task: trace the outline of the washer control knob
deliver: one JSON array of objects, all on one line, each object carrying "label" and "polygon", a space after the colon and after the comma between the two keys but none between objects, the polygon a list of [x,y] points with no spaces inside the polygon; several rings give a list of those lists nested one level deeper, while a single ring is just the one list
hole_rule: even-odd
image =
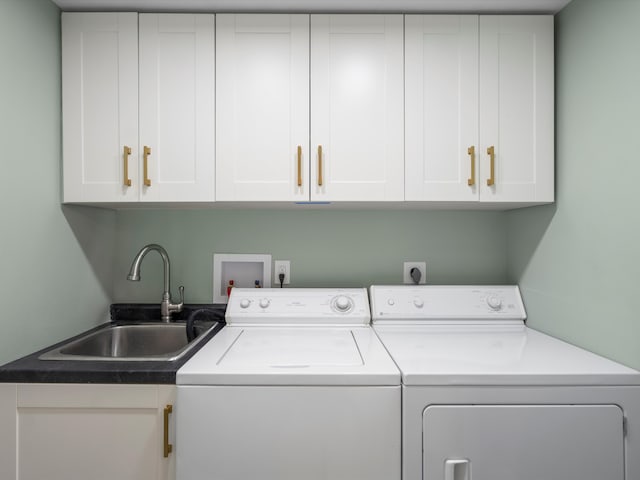
[{"label": "washer control knob", "polygon": [[266,298],[262,298],[259,302],[259,306],[264,309],[266,309],[270,304],[270,299]]},{"label": "washer control knob", "polygon": [[342,295],[340,295],[335,298],[334,302],[333,302],[336,309],[340,312],[346,312],[350,310],[353,306],[353,302],[349,297]]},{"label": "washer control knob", "polygon": [[387,302],[388,304],[388,305],[392,306],[395,305],[395,300],[393,298],[389,298]]},{"label": "washer control knob", "polygon": [[248,308],[250,305],[250,300],[246,298],[242,298],[240,302],[240,307],[244,309]]},{"label": "washer control knob", "polygon": [[415,298],[413,301],[414,306],[418,308],[422,308],[424,306],[424,302],[423,299],[419,298]]},{"label": "washer control knob", "polygon": [[492,295],[488,297],[486,301],[488,306],[493,310],[497,311],[501,309],[502,307],[502,299],[496,295]]}]

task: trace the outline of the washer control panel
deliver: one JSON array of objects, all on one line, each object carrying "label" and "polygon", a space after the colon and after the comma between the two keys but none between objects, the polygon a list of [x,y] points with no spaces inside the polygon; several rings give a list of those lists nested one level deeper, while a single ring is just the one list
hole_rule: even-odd
[{"label": "washer control panel", "polygon": [[449,322],[458,320],[475,322],[484,321],[506,321],[521,323],[526,319],[526,314],[518,286],[444,286],[420,285],[418,286],[372,286],[370,291],[372,315],[373,321],[410,321]]},{"label": "washer control panel", "polygon": [[227,324],[259,324],[263,325],[274,324],[309,325],[327,324],[364,325],[369,324],[371,319],[367,289],[290,289],[268,288],[257,289],[247,288],[233,288],[230,296],[226,314]]}]

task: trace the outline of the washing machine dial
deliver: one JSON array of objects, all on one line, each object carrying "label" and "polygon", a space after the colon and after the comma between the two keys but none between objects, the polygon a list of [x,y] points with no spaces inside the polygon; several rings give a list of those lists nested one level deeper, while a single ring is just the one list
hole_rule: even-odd
[{"label": "washing machine dial", "polygon": [[270,304],[270,299],[266,298],[263,298],[259,300],[259,306],[264,309],[268,308]]},{"label": "washing machine dial", "polygon": [[240,307],[243,309],[245,309],[249,307],[251,303],[249,299],[245,298],[242,298],[240,302]]},{"label": "washing machine dial", "polygon": [[333,299],[332,304],[333,308],[337,311],[341,313],[345,313],[351,310],[354,306],[354,302],[350,297],[343,295],[339,295]]},{"label": "washing machine dial", "polygon": [[487,298],[486,302],[487,304],[492,310],[497,311],[501,310],[502,306],[502,299],[499,297],[495,295],[491,295]]},{"label": "washing machine dial", "polygon": [[424,300],[421,298],[415,298],[413,301],[414,306],[418,308],[423,308],[424,304]]}]

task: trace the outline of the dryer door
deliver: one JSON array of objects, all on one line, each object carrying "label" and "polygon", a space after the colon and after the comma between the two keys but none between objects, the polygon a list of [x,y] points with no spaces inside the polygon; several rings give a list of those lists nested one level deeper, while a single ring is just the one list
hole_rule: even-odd
[{"label": "dryer door", "polygon": [[624,480],[624,432],[622,411],[617,405],[439,405],[427,407],[423,413],[423,479],[430,480]]}]

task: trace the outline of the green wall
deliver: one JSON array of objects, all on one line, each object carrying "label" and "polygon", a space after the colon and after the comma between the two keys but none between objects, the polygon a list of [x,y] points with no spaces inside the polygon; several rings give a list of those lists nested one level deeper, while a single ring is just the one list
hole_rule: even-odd
[{"label": "green wall", "polygon": [[640,311],[637,304],[640,293],[640,154],[638,148],[640,136],[640,2],[636,0],[573,0],[556,18],[556,205],[515,211],[508,214],[509,278],[521,286],[531,326],[636,368],[640,368]]},{"label": "green wall", "polygon": [[58,8],[48,0],[0,0],[0,60],[2,71],[0,78],[0,158],[2,185],[0,192],[0,290],[2,294],[0,313],[0,364],[31,352],[104,321],[111,295],[113,243],[115,227],[115,212],[76,207],[63,209],[60,205],[61,113],[60,82],[60,25]]},{"label": "green wall", "polygon": [[374,283],[400,283],[403,261],[427,261],[427,280],[431,283],[504,283],[507,274],[505,213],[489,212],[313,210],[303,206],[286,210],[129,210],[115,211],[60,205],[61,169],[60,33],[59,10],[48,0],[0,0],[0,59],[5,73],[0,78],[0,141],[4,181],[0,205],[3,228],[0,253],[0,287],[5,294],[0,319],[0,364],[106,321],[109,302],[159,302],[162,286],[162,267],[160,257],[153,253],[143,262],[141,283],[125,281],[132,257],[145,243],[156,242],[166,247],[172,260],[172,282],[175,297],[178,284],[185,284],[188,302],[212,302],[212,253],[270,253],[274,258],[291,260],[292,287],[317,286],[367,286]]},{"label": "green wall", "polygon": [[254,253],[271,254],[273,260],[291,260],[291,287],[313,287],[332,286],[357,287],[388,283],[402,283],[403,261],[425,261],[427,265],[427,282],[432,283],[502,283],[507,279],[505,214],[501,212],[375,210],[314,210],[301,206],[286,210],[128,210],[118,211],[114,289],[115,301],[158,302],[162,291],[162,261],[154,251],[143,260],[141,282],[128,282],[126,278],[132,259],[140,248],[147,243],[159,243],[167,249],[171,260],[173,294],[177,297],[177,286],[183,283],[187,302],[211,302],[213,294],[212,267],[214,253]]},{"label": "green wall", "polygon": [[48,0],[0,0],[0,59],[4,69],[0,79],[0,138],[3,187],[0,191],[0,213],[3,234],[0,238],[0,288],[4,295],[0,318],[0,364],[105,321],[110,301],[159,302],[162,271],[160,258],[152,253],[143,263],[141,283],[125,281],[132,257],[147,242],[164,244],[171,258],[174,296],[180,283],[185,285],[187,302],[210,302],[212,297],[212,253],[271,253],[274,259],[291,259],[293,286],[365,286],[375,283],[400,283],[403,261],[426,260],[428,283],[520,283],[532,326],[640,369],[640,326],[636,305],[640,251],[640,213],[634,200],[640,169],[635,143],[640,131],[636,112],[640,111],[639,1],[635,0],[574,0],[556,17],[557,127],[556,139],[557,204],[509,212],[370,210],[316,210],[303,207],[286,210],[109,210],[60,206],[60,41],[59,10]]}]

